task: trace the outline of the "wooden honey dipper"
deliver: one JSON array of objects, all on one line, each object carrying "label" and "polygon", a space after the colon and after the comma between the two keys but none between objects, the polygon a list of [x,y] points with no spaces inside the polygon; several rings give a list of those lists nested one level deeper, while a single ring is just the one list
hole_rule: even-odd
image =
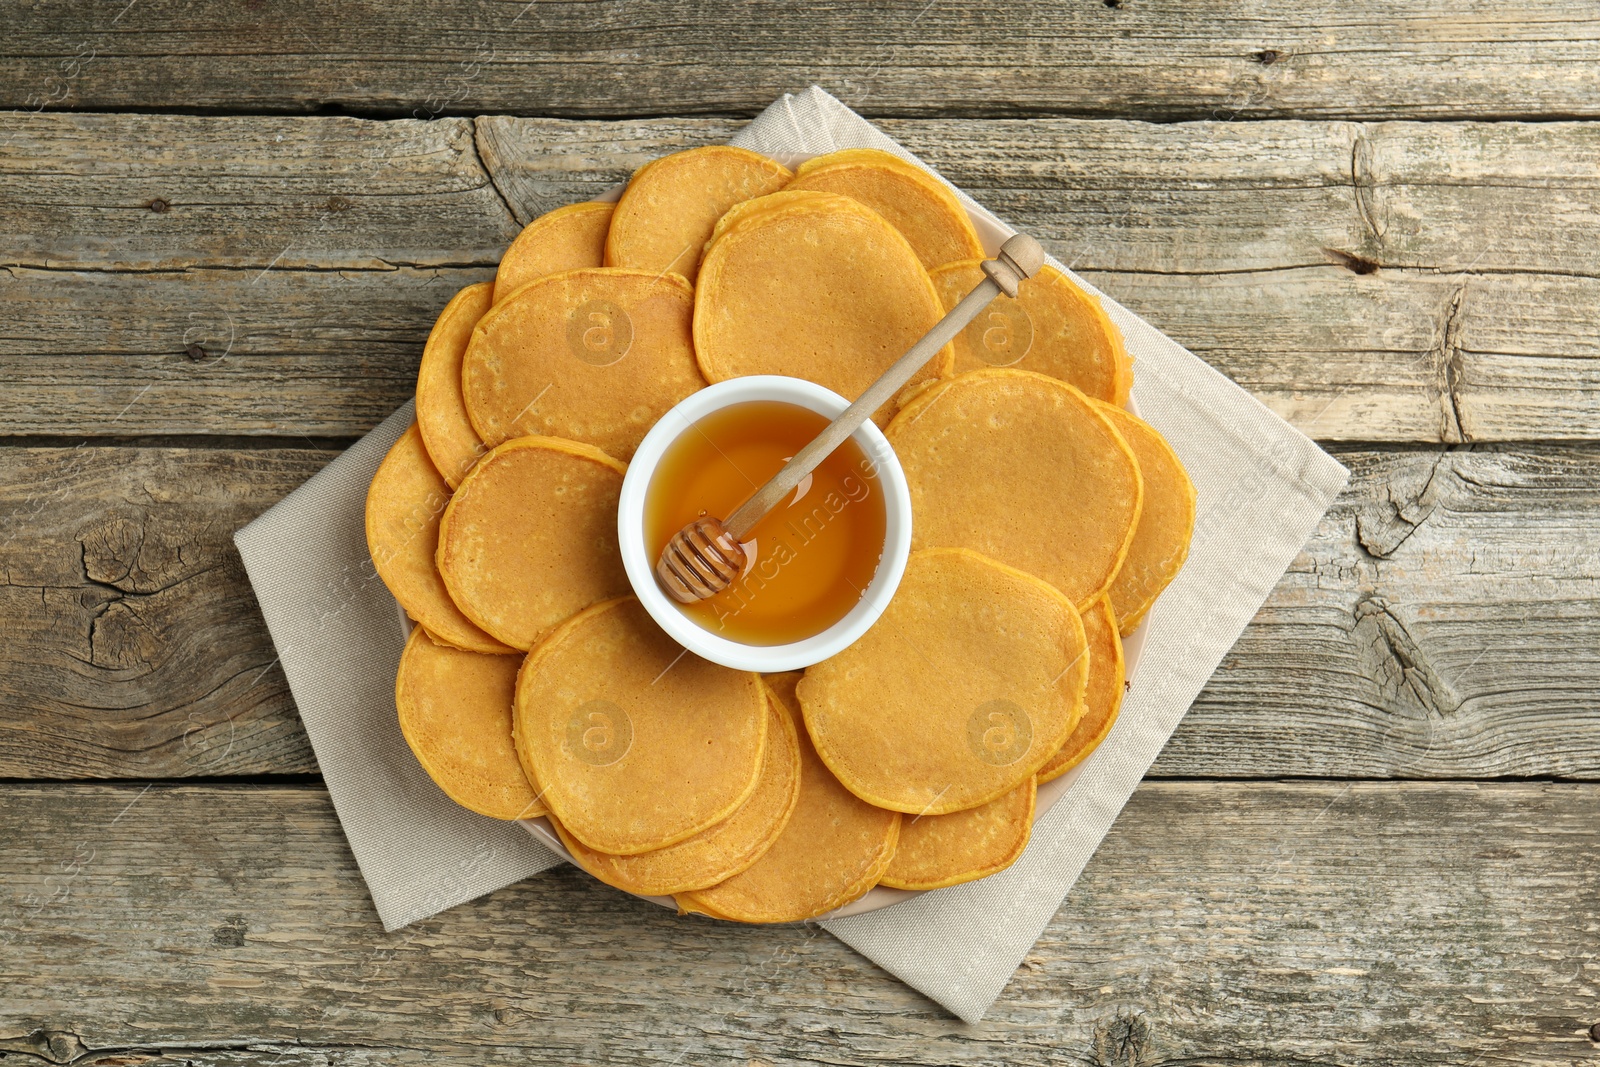
[{"label": "wooden honey dipper", "polygon": [[656,566],[657,578],[672,597],[685,604],[709,598],[728,588],[744,571],[748,559],[741,542],[776,505],[874,413],[1001,293],[1015,299],[1021,280],[1032,277],[1044,265],[1045,251],[1032,237],[1019,233],[1006,240],[995,259],[980,264],[986,277],[871,385],[847,408],[795,454],[771,479],[724,521],[703,514],[670,538]]}]

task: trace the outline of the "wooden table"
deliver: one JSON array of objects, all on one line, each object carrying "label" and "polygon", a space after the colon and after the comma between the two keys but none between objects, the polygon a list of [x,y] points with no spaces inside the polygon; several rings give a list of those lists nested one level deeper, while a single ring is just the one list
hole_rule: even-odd
[{"label": "wooden table", "polygon": [[[0,811],[0,1055],[12,1063],[208,1067],[517,1063],[1071,1063],[1105,1067],[1600,1064],[1600,122],[1600,11],[1591,1],[1133,0],[771,4],[505,3],[93,0],[8,5],[1,44],[0,177]],[[743,929],[682,920],[560,870],[385,937],[348,853],[229,536],[404,401],[432,318],[456,288],[486,278],[519,225],[552,206],[590,196],[661,152],[723,139],[780,93],[819,82],[1330,448],[1354,478],[1211,682],[985,1024],[968,1028],[815,928]]]}]

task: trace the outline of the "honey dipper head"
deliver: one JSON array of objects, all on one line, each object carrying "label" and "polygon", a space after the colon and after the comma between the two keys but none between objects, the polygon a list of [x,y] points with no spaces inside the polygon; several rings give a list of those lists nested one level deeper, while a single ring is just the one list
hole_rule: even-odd
[{"label": "honey dipper head", "polygon": [[1033,277],[1046,263],[1046,253],[1037,240],[1025,233],[1017,233],[1010,238],[1001,246],[1000,253],[1023,278]]},{"label": "honey dipper head", "polygon": [[1016,298],[1022,281],[1035,275],[1046,262],[1046,253],[1036,240],[1026,234],[1018,233],[1009,238],[1001,247],[996,257],[981,264],[982,271],[991,280],[1009,297]]},{"label": "honey dipper head", "polygon": [[687,604],[706,599],[728,588],[744,571],[747,559],[744,549],[718,519],[703,515],[686,526],[669,540],[656,566],[656,576],[668,593],[681,603]]}]

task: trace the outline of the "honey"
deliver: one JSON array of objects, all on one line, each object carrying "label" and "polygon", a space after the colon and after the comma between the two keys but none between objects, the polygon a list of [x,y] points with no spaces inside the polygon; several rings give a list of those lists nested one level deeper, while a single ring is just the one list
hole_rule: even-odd
[{"label": "honey", "polygon": [[[874,464],[857,442],[848,438],[789,496],[756,525],[744,542],[750,562],[742,576],[720,595],[678,608],[708,631],[745,644],[766,646],[790,643],[816,635],[845,617],[861,598],[877,570],[885,545],[886,501]],[[725,520],[831,420],[808,409],[782,401],[750,401],[713,411],[690,426],[665,450],[644,496],[644,539],[653,564],[674,534],[703,513]]]}]

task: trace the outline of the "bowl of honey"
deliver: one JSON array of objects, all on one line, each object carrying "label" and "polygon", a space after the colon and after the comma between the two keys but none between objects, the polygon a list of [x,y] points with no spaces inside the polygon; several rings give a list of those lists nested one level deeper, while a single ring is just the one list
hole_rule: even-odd
[{"label": "bowl of honey", "polygon": [[874,423],[866,422],[749,532],[744,543],[747,567],[728,589],[706,600],[681,605],[659,585],[654,566],[671,536],[704,513],[724,520],[849,405],[847,400],[821,385],[785,376],[759,375],[727,380],[692,394],[663,416],[644,438],[628,467],[618,507],[618,532],[623,563],[634,592],[653,619],[690,652],[730,668],[768,673],[803,668],[839,653],[866,632],[885,610],[901,579],[910,550],[912,516],[908,483],[891,446]]}]

